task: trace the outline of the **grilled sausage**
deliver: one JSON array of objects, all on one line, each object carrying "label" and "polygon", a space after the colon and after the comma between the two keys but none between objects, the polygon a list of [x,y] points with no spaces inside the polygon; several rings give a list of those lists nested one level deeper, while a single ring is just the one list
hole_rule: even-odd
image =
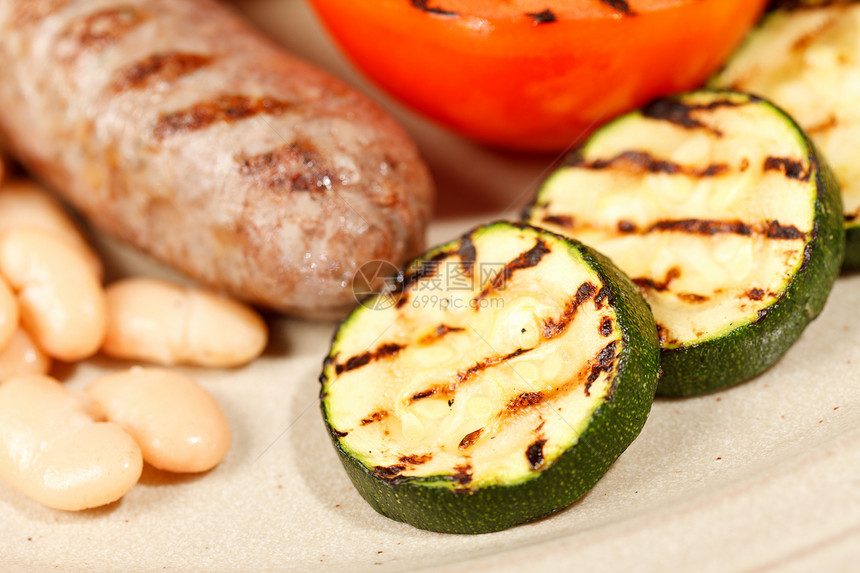
[{"label": "grilled sausage", "polygon": [[252,303],[305,317],[326,318],[341,314],[355,304],[349,286],[356,270],[364,261],[379,259],[400,262],[423,249],[424,229],[432,204],[432,182],[412,143],[395,122],[359,93],[280,49],[215,0],[0,0],[0,138],[34,174],[45,180],[101,230],[126,241],[201,282]]}]

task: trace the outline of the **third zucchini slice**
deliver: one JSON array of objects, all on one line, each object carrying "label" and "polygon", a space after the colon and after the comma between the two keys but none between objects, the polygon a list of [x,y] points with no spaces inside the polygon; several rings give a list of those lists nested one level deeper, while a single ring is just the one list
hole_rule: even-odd
[{"label": "third zucchini slice", "polygon": [[767,98],[789,113],[805,131],[828,160],[842,189],[845,213],[846,243],[844,267],[860,269],[860,131],[860,3],[807,2],[786,2],[787,6],[768,14],[732,57],[723,71],[710,81],[714,87],[748,91]]},{"label": "third zucchini slice", "polygon": [[652,315],[630,281],[605,258],[575,241],[533,227],[500,222],[479,228],[424,255],[412,264],[395,301],[381,296],[358,308],[338,330],[322,375],[322,408],[333,442],[356,489],[379,513],[421,528],[451,533],[479,533],[503,529],[560,510],[588,491],[641,430],[651,406],[657,381],[659,348]]},{"label": "third zucchini slice", "polygon": [[653,310],[661,337],[663,374],[657,391],[659,395],[683,396],[710,392],[750,378],[775,362],[794,342],[808,323],[821,311],[837,275],[843,254],[842,208],[838,186],[804,134],[787,115],[763,99],[736,92],[700,91],[655,101],[639,111],[623,116],[598,131],[544,182],[526,216],[530,223],[575,237],[607,255],[633,279]]}]

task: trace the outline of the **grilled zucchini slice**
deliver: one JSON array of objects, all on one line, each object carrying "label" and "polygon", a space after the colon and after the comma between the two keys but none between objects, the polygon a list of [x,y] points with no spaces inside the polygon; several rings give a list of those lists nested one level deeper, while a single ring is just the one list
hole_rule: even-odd
[{"label": "grilled zucchini slice", "polygon": [[652,315],[630,281],[605,258],[577,242],[530,226],[500,222],[477,228],[456,241],[437,247],[410,265],[394,305],[372,300],[358,308],[338,329],[322,374],[321,409],[340,459],[359,493],[381,514],[423,529],[455,533],[479,533],[500,530],[550,514],[570,504],[590,489],[640,432],[652,404],[658,374],[659,345]]},{"label": "grilled zucchini slice", "polygon": [[710,83],[714,87],[735,89],[755,93],[769,99],[790,114],[805,131],[828,160],[842,189],[846,233],[845,268],[860,268],[860,131],[860,43],[856,40],[860,34],[860,3],[795,2],[769,14],[749,36],[723,69]]},{"label": "grilled zucchini slice", "polygon": [[600,129],[540,186],[535,203],[526,212],[527,221],[576,238],[606,254],[631,277],[652,308],[660,333],[663,375],[656,394],[666,396],[689,396],[714,391],[750,378],[773,364],[797,339],[807,324],[820,312],[837,276],[843,253],[842,211],[838,186],[809,141],[789,117],[769,103],[751,95],[732,92],[701,91],[659,100]]}]

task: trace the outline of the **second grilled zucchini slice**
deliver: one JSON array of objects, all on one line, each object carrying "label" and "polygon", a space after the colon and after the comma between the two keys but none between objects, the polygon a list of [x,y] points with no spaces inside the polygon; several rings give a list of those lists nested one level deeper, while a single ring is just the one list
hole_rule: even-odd
[{"label": "second grilled zucchini slice", "polygon": [[797,339],[807,324],[821,311],[839,270],[843,253],[842,209],[838,186],[806,137],[787,115],[763,99],[736,92],[702,91],[661,99],[600,129],[544,182],[526,216],[529,222],[577,238],[607,255],[633,279],[652,308],[661,337],[663,373],[657,395],[681,396],[707,393],[747,379],[773,364]]},{"label": "second grilled zucchini slice", "polygon": [[395,301],[372,300],[356,310],[338,330],[322,375],[322,410],[341,460],[359,493],[380,513],[423,529],[456,533],[491,532],[544,516],[567,506],[591,488],[640,431],[649,412],[657,381],[659,345],[652,315],[630,281],[605,258],[572,240],[529,226],[495,222],[427,253],[412,264]]}]

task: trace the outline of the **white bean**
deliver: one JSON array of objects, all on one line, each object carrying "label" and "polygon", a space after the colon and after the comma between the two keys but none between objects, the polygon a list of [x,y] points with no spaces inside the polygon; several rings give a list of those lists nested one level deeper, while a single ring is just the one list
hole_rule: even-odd
[{"label": "white bean", "polygon": [[84,255],[96,276],[101,280],[103,276],[103,264],[60,202],[41,187],[28,180],[16,179],[4,182],[0,188],[0,233],[22,227],[35,228],[56,236],[79,251]]},{"label": "white bean", "polygon": [[23,328],[19,327],[13,333],[10,340],[0,352],[0,381],[7,380],[11,378],[28,374],[48,374],[51,364],[51,358],[37,346],[30,335]]},{"label": "white bean", "polygon": [[44,351],[51,356],[66,361],[80,360],[97,352],[103,342],[106,329],[106,305],[103,289],[83,255],[54,236],[35,229],[15,228],[0,236],[0,270],[17,293],[22,323]]},{"label": "white bean", "polygon": [[79,510],[103,505],[119,499],[137,482],[142,470],[142,458],[140,448],[131,436],[115,423],[95,422],[89,414],[83,397],[68,390],[50,377],[29,374],[0,383],[0,477],[26,495],[48,507],[67,510]]},{"label": "white bean", "polygon": [[267,343],[267,329],[264,321],[253,309],[232,299],[199,289],[184,287],[161,280],[146,278],[133,278],[119,281],[108,286],[106,292],[108,307],[108,324],[103,351],[112,357],[147,361],[164,365],[185,364],[213,367],[233,367],[247,363],[260,355]]},{"label": "white bean", "polygon": [[119,424],[135,438],[142,450],[144,460],[155,467],[166,471],[186,473],[208,471],[222,460],[230,446],[231,436],[229,422],[215,399],[186,375],[166,369],[135,367],[127,371],[109,374],[96,381],[86,390],[94,405],[105,418]]}]

